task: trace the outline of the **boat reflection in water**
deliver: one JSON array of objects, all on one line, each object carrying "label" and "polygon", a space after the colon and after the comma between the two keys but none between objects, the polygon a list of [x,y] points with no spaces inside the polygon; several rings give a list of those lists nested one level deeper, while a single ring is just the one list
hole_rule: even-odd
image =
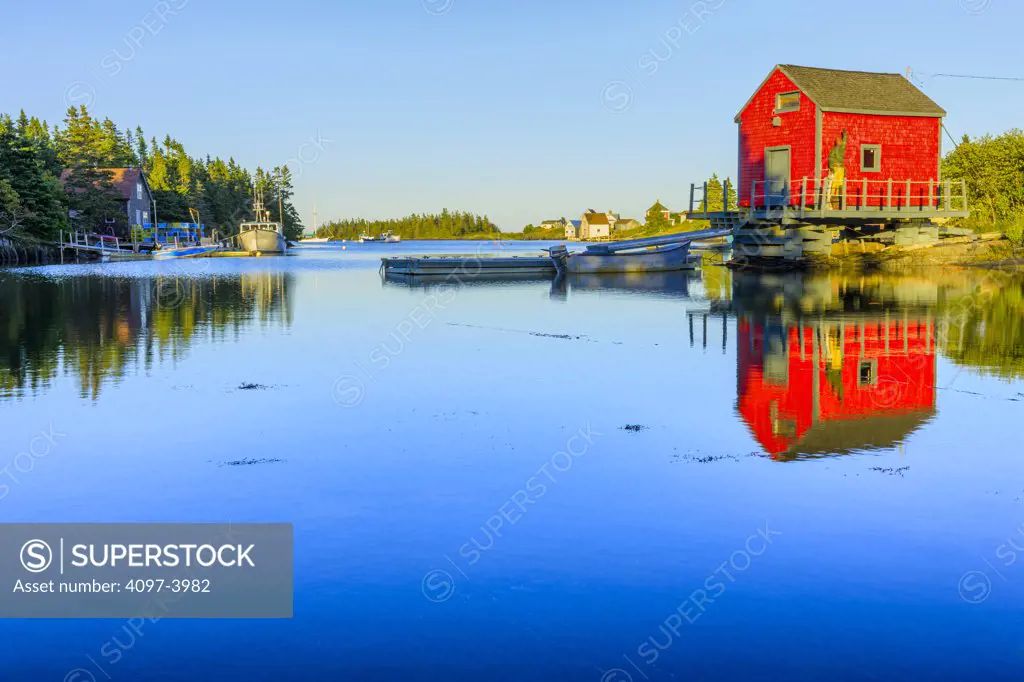
[{"label": "boat reflection in water", "polygon": [[693,270],[651,273],[578,274],[568,274],[556,279],[556,284],[571,292],[594,292],[648,295],[667,298],[689,298],[690,282],[699,281],[699,276]]},{"label": "boat reflection in water", "polygon": [[181,358],[198,339],[228,337],[257,324],[290,326],[292,321],[291,291],[293,274],[277,272],[264,272],[241,275],[206,277],[159,277],[119,278],[100,276],[80,276],[57,279],[35,276],[6,277],[3,284],[8,304],[0,308],[0,397],[22,397],[27,389],[35,394],[65,375],[75,380],[83,397],[97,398],[105,382],[117,380],[129,374],[150,369],[154,363]]},{"label": "boat reflection in water", "polygon": [[897,447],[936,414],[936,307],[938,287],[923,280],[844,279],[837,277],[808,278],[803,276],[753,278],[742,273],[735,275],[732,304],[737,320],[737,411],[762,446],[772,457],[783,460]]},{"label": "boat reflection in water", "polygon": [[667,298],[689,298],[691,283],[700,281],[700,275],[691,270],[655,273],[573,274],[560,274],[554,277],[528,273],[457,273],[442,275],[411,275],[389,272],[383,274],[384,285],[396,285],[414,288],[435,289],[458,286],[499,287],[517,284],[549,284],[551,298],[565,301],[570,293],[586,293],[595,292],[646,295]]}]

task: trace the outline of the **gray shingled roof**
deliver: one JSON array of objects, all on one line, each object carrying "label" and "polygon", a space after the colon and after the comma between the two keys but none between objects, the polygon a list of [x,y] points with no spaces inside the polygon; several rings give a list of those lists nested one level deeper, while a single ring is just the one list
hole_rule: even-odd
[{"label": "gray shingled roof", "polygon": [[947,113],[937,104],[900,74],[876,73],[828,69],[791,65],[779,65],[780,69],[811,99],[823,110],[843,110],[855,112],[890,114],[906,114],[943,116]]}]

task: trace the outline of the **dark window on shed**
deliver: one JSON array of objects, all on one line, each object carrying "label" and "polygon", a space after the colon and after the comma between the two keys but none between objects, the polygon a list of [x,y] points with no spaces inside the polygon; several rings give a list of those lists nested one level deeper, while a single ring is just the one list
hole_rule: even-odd
[{"label": "dark window on shed", "polygon": [[796,111],[800,110],[800,92],[793,92],[781,93],[777,95],[776,102],[775,113],[782,113]]},{"label": "dark window on shed", "polygon": [[858,366],[858,384],[861,386],[873,385],[877,383],[877,360],[861,360]]},{"label": "dark window on shed", "polygon": [[861,146],[861,172],[880,172],[881,168],[881,145],[870,145],[866,144]]}]

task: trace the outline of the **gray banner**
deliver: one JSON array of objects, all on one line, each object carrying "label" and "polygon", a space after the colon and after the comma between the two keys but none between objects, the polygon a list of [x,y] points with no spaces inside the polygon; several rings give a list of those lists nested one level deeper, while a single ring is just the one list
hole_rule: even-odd
[{"label": "gray banner", "polygon": [[0,524],[0,618],[291,618],[293,614],[293,528],[291,524]]}]

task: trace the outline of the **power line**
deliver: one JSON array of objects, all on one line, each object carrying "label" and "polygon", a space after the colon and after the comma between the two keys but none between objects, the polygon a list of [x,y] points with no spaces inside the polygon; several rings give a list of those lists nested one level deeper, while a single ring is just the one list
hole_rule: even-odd
[{"label": "power line", "polygon": [[1013,81],[1024,82],[1024,77],[1013,77],[991,76],[972,75],[939,73],[939,74],[930,74],[930,78],[943,77],[967,79],[990,80]]}]

